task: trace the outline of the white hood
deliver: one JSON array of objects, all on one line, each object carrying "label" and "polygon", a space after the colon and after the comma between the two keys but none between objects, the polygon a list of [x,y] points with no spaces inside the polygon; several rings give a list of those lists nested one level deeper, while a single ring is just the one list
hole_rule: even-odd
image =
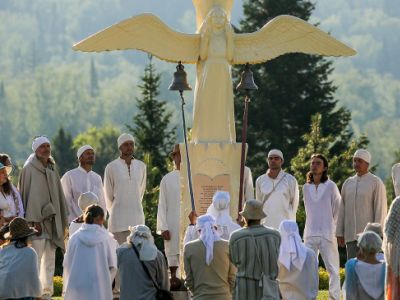
[{"label": "white hood", "polygon": [[75,234],[79,234],[79,238],[82,243],[90,247],[93,247],[100,243],[106,241],[112,237],[108,231],[103,227],[96,224],[87,224],[85,222]]}]

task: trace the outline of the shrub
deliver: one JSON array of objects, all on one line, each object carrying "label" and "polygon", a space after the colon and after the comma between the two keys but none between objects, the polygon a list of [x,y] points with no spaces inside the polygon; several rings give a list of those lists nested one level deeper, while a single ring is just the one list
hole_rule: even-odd
[{"label": "shrub", "polygon": [[55,276],[53,280],[54,292],[54,296],[56,297],[60,297],[62,293],[63,284],[61,276]]},{"label": "shrub", "polygon": [[[329,288],[329,276],[328,272],[324,269],[320,267],[319,270],[319,290],[328,290]],[[340,281],[342,285],[345,277],[345,272],[344,268],[341,268],[339,272],[340,280]]]}]

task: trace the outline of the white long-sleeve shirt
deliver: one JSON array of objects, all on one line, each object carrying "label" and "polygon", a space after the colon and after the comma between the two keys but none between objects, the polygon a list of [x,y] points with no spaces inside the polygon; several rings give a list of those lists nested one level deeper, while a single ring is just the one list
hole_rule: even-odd
[{"label": "white long-sleeve shirt", "polygon": [[245,166],[244,173],[244,198],[246,201],[252,199],[254,199],[254,191],[253,180],[251,170],[249,167]]},{"label": "white long-sleeve shirt", "polygon": [[180,174],[179,170],[174,170],[163,177],[160,184],[160,189],[157,216],[157,233],[160,234],[164,231],[168,230],[170,232],[171,240],[164,242],[166,256],[176,255],[180,254],[179,243],[180,208]]},{"label": "white long-sleeve shirt", "polygon": [[256,183],[256,199],[263,202],[266,196],[275,188],[275,190],[265,202],[263,209],[267,217],[262,220],[262,224],[278,229],[282,220],[296,220],[296,214],[299,202],[299,192],[297,180],[291,175],[281,170],[277,177],[273,180],[268,174],[264,174],[257,178]]},{"label": "white long-sleeve shirt", "polygon": [[341,197],[340,193],[335,183],[329,179],[323,183],[322,182],[317,186],[312,183],[306,183],[303,187],[303,200],[305,205],[306,217],[306,223],[303,238],[312,237],[322,237],[331,241],[335,239],[337,221],[340,207]]},{"label": "white long-sleeve shirt", "polygon": [[67,172],[64,175],[61,179],[61,182],[64,193],[66,199],[66,203],[69,211],[68,221],[71,222],[82,214],[82,210],[78,207],[78,200],[81,194],[87,192],[92,192],[97,195],[99,201],[99,205],[106,211],[105,197],[104,196],[102,179],[101,179],[100,175],[92,171],[88,172],[80,166]]},{"label": "white long-sleeve shirt", "polygon": [[146,166],[142,161],[135,159],[132,160],[129,167],[124,160],[119,158],[107,164],[105,171],[104,180],[104,190],[107,209],[109,213],[108,228],[111,233],[126,231],[132,226],[144,224],[144,214],[142,204],[143,197],[146,189]]}]

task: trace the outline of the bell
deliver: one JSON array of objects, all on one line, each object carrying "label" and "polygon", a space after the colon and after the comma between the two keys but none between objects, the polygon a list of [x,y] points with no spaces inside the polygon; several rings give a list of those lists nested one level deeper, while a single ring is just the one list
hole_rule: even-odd
[{"label": "bell", "polygon": [[188,90],[192,90],[192,89],[188,83],[187,80],[187,74],[184,70],[184,66],[179,62],[176,68],[177,70],[174,74],[173,82],[171,84],[168,89],[171,90],[177,90],[183,92],[181,91]]},{"label": "bell", "polygon": [[236,88],[236,89],[240,91],[244,90],[246,91],[253,90],[257,90],[258,88],[259,87],[255,84],[253,76],[253,72],[250,70],[250,66],[248,62],[245,66],[245,70],[241,73],[241,79],[239,83]]}]

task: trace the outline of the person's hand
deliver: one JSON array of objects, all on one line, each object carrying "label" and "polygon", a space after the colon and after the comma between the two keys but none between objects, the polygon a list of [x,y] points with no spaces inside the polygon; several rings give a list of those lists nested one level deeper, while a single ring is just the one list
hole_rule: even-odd
[{"label": "person's hand", "polygon": [[345,247],[345,242],[344,237],[337,237],[337,242],[339,247]]},{"label": "person's hand", "polygon": [[166,231],[162,231],[161,235],[163,239],[164,240],[168,241],[172,238],[171,237],[169,230],[164,230]]},{"label": "person's hand", "polygon": [[42,227],[40,223],[39,222],[35,222],[34,224],[34,228],[38,231],[36,235],[39,236],[42,234]]},{"label": "person's hand", "polygon": [[191,211],[188,217],[190,222],[190,225],[195,225],[197,222],[197,216],[198,218],[196,211]]}]

